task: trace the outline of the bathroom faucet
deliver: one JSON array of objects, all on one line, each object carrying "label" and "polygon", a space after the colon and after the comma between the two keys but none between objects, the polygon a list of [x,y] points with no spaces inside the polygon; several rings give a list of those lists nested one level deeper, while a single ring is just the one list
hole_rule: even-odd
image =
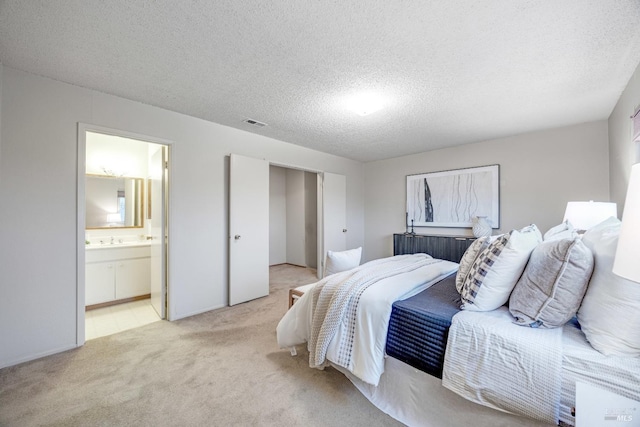
[{"label": "bathroom faucet", "polygon": [[114,238],[115,237],[111,236],[110,241],[111,244],[114,244]]}]

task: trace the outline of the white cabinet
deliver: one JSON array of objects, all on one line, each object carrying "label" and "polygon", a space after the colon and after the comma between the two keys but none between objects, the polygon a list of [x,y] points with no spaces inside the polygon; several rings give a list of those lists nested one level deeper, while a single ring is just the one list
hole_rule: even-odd
[{"label": "white cabinet", "polygon": [[120,261],[116,263],[115,299],[120,299],[143,295],[150,293],[150,257]]},{"label": "white cabinet", "polygon": [[149,294],[150,290],[150,249],[148,245],[134,247],[126,246],[107,246],[90,249],[86,251],[85,280],[85,305],[91,305]]},{"label": "white cabinet", "polygon": [[113,263],[100,262],[98,263],[87,263],[85,267],[85,297],[86,305],[91,305],[107,301],[111,301],[115,299],[115,271]]}]

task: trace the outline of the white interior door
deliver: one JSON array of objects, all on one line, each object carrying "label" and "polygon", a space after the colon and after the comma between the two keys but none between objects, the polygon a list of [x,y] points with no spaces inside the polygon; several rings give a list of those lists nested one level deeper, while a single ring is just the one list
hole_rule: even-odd
[{"label": "white interior door", "polygon": [[341,251],[346,250],[346,238],[347,234],[346,219],[346,177],[343,175],[328,173],[324,172],[322,182],[322,201],[318,203],[321,204],[322,220],[318,222],[322,224],[323,247],[319,254],[321,254],[321,261],[322,268],[318,268],[319,278],[320,276],[320,271],[324,272],[324,264],[327,251]]},{"label": "white interior door", "polygon": [[268,295],[269,291],[269,167],[268,161],[231,154],[230,162],[229,221],[229,305],[233,305]]},{"label": "white interior door", "polygon": [[167,238],[166,233],[166,195],[167,173],[166,165],[167,161],[166,147],[161,147],[151,157],[149,167],[149,171],[151,188],[150,195],[151,199],[150,208],[150,233],[152,237],[151,244],[151,261],[150,265],[151,293],[151,304],[161,319],[166,319],[166,271],[165,267]]}]

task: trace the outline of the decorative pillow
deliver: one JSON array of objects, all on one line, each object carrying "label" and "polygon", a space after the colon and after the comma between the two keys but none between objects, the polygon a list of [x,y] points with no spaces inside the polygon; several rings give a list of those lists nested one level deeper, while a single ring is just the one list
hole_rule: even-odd
[{"label": "decorative pillow", "polygon": [[594,348],[605,355],[631,356],[640,357],[640,284],[631,281],[616,275],[612,272],[613,263],[618,241],[621,223],[618,219],[612,217],[588,230],[583,237],[583,243],[593,251],[595,262],[594,270],[581,306],[577,315],[583,331],[587,339]]},{"label": "decorative pillow", "polygon": [[549,229],[544,235],[543,238],[544,241],[552,240],[565,239],[572,239],[578,236],[578,232],[568,220],[567,220],[562,223]]},{"label": "decorative pillow", "polygon": [[462,301],[462,309],[474,311],[491,311],[505,304],[508,300],[510,294],[523,271],[530,255],[533,250],[542,240],[541,233],[535,225],[531,225],[520,230],[514,230],[500,236],[478,255],[464,281],[461,297]]},{"label": "decorative pillow", "polygon": [[524,326],[553,328],[562,326],[574,316],[580,306],[593,270],[594,263],[593,254],[578,236],[571,239],[549,240],[540,244],[533,250],[522,276],[517,283],[509,299],[509,310],[516,319],[516,324]]},{"label": "decorative pillow", "polygon": [[461,293],[464,281],[479,253],[487,247],[491,241],[489,235],[484,237],[481,237],[475,240],[467,249],[460,260],[459,267],[456,277],[456,288],[459,294]]},{"label": "decorative pillow", "polygon": [[324,273],[324,277],[333,274],[354,268],[360,265],[362,249],[361,247],[354,249],[340,252],[328,251],[326,256]]}]

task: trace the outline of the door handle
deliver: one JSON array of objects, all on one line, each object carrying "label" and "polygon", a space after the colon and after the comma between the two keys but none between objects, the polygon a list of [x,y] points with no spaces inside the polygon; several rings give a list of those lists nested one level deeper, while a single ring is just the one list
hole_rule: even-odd
[{"label": "door handle", "polygon": [[238,240],[242,237],[239,235],[235,235],[234,238],[236,240]]}]

